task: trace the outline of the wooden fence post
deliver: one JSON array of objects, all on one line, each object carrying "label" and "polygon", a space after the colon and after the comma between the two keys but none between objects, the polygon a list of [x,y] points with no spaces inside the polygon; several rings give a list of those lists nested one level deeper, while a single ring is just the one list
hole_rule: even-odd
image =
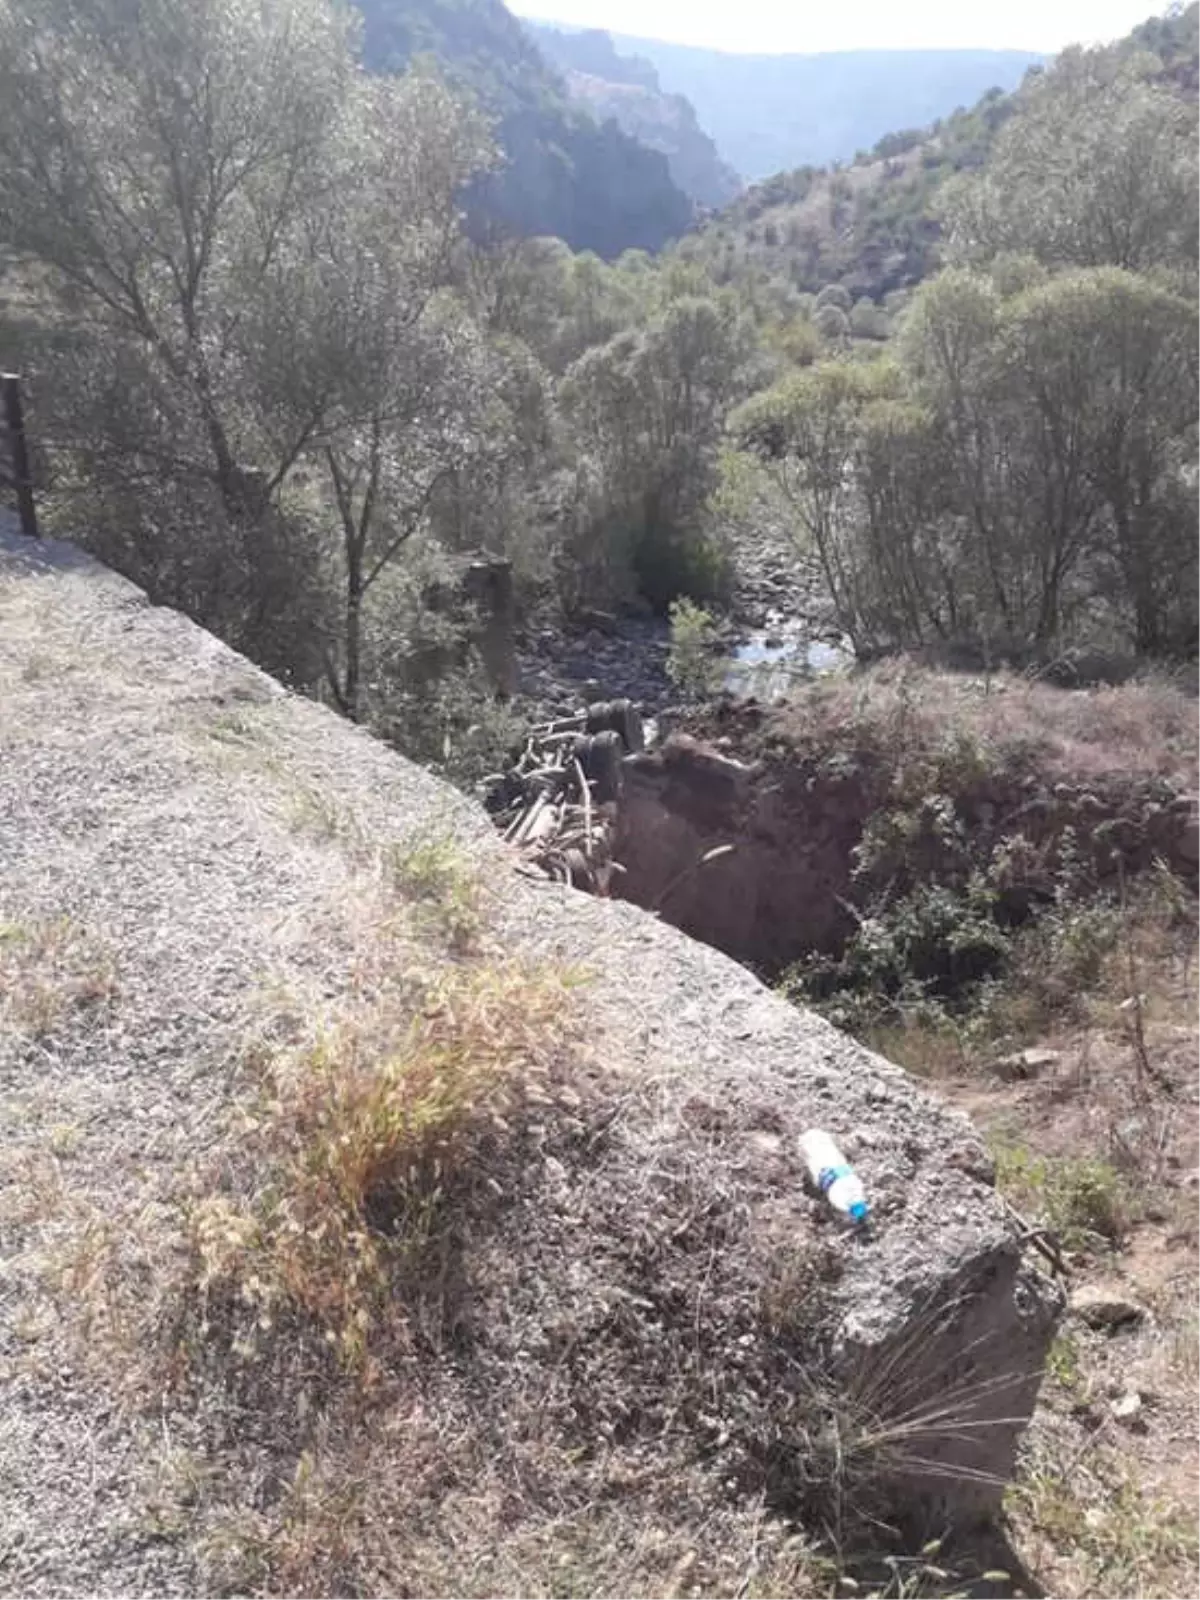
[{"label": "wooden fence post", "polygon": [[16,492],[19,517],[23,533],[34,538],[39,537],[27,445],[25,437],[19,378],[16,374],[0,373],[0,388],[3,392],[4,417],[9,438],[13,473],[13,482]]}]

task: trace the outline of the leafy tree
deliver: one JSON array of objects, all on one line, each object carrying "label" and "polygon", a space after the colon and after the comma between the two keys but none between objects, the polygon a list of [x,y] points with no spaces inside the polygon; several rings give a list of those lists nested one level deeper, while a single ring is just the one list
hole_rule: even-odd
[{"label": "leafy tree", "polygon": [[[4,0],[0,13],[0,224],[14,251],[41,264],[71,337],[59,336],[62,405],[56,443],[74,448],[94,490],[89,516],[104,553],[126,565],[157,594],[244,640],[295,577],[301,554],[270,514],[271,501],[320,421],[319,410],[296,404],[269,438],[246,393],[268,379],[255,366],[261,347],[246,312],[269,294],[286,241],[300,218],[328,202],[327,170],[318,160],[354,87],[346,18],[323,3],[143,0],[134,10],[125,0]],[[145,485],[172,485],[171,501],[153,488],[138,511],[119,480],[127,473]],[[141,525],[123,532],[117,519],[132,515]]]},{"label": "leafy tree", "polygon": [[854,609],[855,631],[875,649],[899,647],[961,637],[966,597],[947,514],[952,504],[953,481],[942,450],[939,419],[925,407],[902,395],[869,400],[860,413],[852,471],[860,499],[856,558],[847,564],[849,596]]},{"label": "leafy tree", "polygon": [[[824,362],[745,404],[731,420],[735,438],[762,459],[792,507],[804,547],[815,551],[844,628],[859,648],[890,648],[935,640],[969,642],[994,654],[1048,653],[1104,610],[1147,655],[1187,649],[1195,631],[1195,475],[1190,469],[1196,431],[1196,314],[1191,304],[1146,277],[1109,267],[1046,276],[1010,260],[998,276],[951,269],[921,289],[910,310],[894,363]],[[1001,294],[996,276],[1017,285],[1017,293]]]},{"label": "leafy tree", "polygon": [[996,373],[993,356],[1001,312],[1001,298],[989,279],[961,270],[947,270],[922,288],[913,300],[900,341],[900,359],[916,397],[938,417],[956,487],[956,507],[965,539],[962,543],[972,570],[968,590],[976,600],[978,631],[1011,640],[1021,636],[1026,606],[1021,559],[1022,540],[1019,519],[1023,504],[1013,485],[1013,461],[1003,442],[1004,415],[995,388]]},{"label": "leafy tree", "polygon": [[594,465],[594,508],[581,533],[598,565],[597,580],[619,587],[624,566],[646,598],[661,610],[681,591],[711,588],[716,579],[696,538],[700,512],[709,489],[726,408],[736,394],[748,348],[746,328],[730,304],[685,297],[672,303],[640,331],[626,333],[585,353],[568,371],[560,396],[576,439]]},{"label": "leafy tree", "polygon": [[888,387],[892,375],[881,369],[855,366],[843,361],[825,361],[786,378],[773,389],[746,402],[730,419],[730,430],[740,446],[760,458],[795,514],[804,549],[815,550],[824,579],[855,647],[864,642],[854,598],[856,587],[853,552],[854,462],[863,407]]},{"label": "leafy tree", "polygon": [[830,283],[822,287],[816,297],[815,306],[818,311],[827,306],[832,306],[848,315],[852,308],[852,298],[849,292],[842,284]]},{"label": "leafy tree", "polygon": [[324,154],[334,180],[324,207],[305,216],[277,260],[269,297],[261,304],[263,362],[276,352],[278,381],[266,413],[277,419],[302,395],[302,408],[321,417],[307,440],[305,455],[327,476],[341,537],[337,568],[341,617],[324,652],[326,677],[340,710],[357,716],[361,684],[363,607],[369,591],[415,533],[439,488],[484,446],[486,398],[493,375],[476,328],[441,287],[447,278],[459,236],[458,193],[489,156],[482,126],[440,80],[418,71],[401,80],[366,80],[348,105],[339,140]]},{"label": "leafy tree", "polygon": [[890,322],[885,310],[868,297],[862,297],[854,305],[849,318],[850,331],[855,337],[876,340],[886,340],[890,332]]},{"label": "leafy tree", "polygon": [[[283,1],[199,0],[185,8],[168,0],[141,0],[134,15],[126,0],[7,0],[0,14],[0,201],[8,243],[53,270],[56,284],[108,333],[133,339],[150,349],[173,384],[187,395],[209,445],[213,478],[228,512],[240,510],[246,488],[239,474],[238,420],[232,400],[233,373],[244,354],[239,338],[245,301],[273,274],[286,234],[298,216],[327,199],[317,155],[334,127],[352,79],[345,18],[324,5],[294,6]],[[275,477],[303,438],[303,425],[270,476]]]},{"label": "leafy tree", "polygon": [[[470,330],[434,297],[447,276],[459,228],[457,193],[488,156],[481,123],[432,75],[377,82],[356,72],[344,13],[324,1],[140,0],[132,29],[127,0],[10,1],[0,13],[0,203],[13,246],[49,270],[49,286],[75,332],[54,338],[46,356],[50,425],[65,448],[66,471],[88,495],[88,521],[100,553],[273,666],[311,683],[323,667],[343,710],[358,709],[362,604],[367,591],[410,536],[449,463],[469,452],[467,423],[486,393]],[[326,538],[330,514],[341,540]]]},{"label": "leafy tree", "polygon": [[1029,252],[1050,266],[1119,266],[1136,272],[1170,264],[1195,270],[1197,233],[1196,108],[1171,89],[1151,81],[1152,59],[1117,50],[1066,50],[1052,70],[1033,79],[1023,93],[1018,110],[999,135],[986,172],[949,190],[944,204],[952,247],[964,259],[984,261],[1003,251]]},{"label": "leafy tree", "polygon": [[1196,317],[1185,301],[1136,274],[1105,268],[1058,275],[1005,301],[988,278],[948,271],[924,289],[912,308],[900,349],[917,391],[939,419],[956,485],[956,511],[979,576],[980,619],[996,638],[1047,644],[1061,635],[1068,598],[1082,599],[1076,574],[1106,551],[1118,551],[1120,606],[1133,605],[1138,648],[1154,651],[1164,644],[1164,594],[1181,592],[1165,575],[1185,569],[1190,545],[1166,537],[1160,499],[1195,417]]},{"label": "leafy tree", "polygon": [[[1030,441],[1044,474],[1043,503],[1052,530],[1071,517],[1077,539],[1099,547],[1115,562],[1122,596],[1131,609],[1135,648],[1148,656],[1188,647],[1195,634],[1196,567],[1194,446],[1197,417],[1197,335],[1195,306],[1144,277],[1110,268],[1059,276],[1019,298],[1008,314],[1007,355],[1019,372],[1021,397],[1038,423],[1036,442]],[[1050,537],[1043,548],[1056,549],[1063,540]]]},{"label": "leafy tree", "polygon": [[837,304],[827,303],[816,308],[813,318],[813,325],[827,345],[837,348],[845,345],[849,340],[851,328],[850,320],[846,313]]}]

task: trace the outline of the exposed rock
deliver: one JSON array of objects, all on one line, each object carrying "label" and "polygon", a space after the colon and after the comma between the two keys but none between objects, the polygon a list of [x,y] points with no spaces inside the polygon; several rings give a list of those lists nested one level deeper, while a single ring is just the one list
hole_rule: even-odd
[{"label": "exposed rock", "polygon": [[1144,1321],[1147,1315],[1145,1308],[1116,1290],[1103,1286],[1083,1285],[1071,1294],[1070,1311],[1092,1329],[1109,1332],[1138,1325]]},{"label": "exposed rock", "polygon": [[1061,1052],[1049,1049],[1027,1048],[998,1059],[996,1065],[997,1073],[1007,1081],[1036,1078],[1046,1069],[1056,1066],[1061,1059]]},{"label": "exposed rock", "polygon": [[1143,1415],[1143,1404],[1141,1395],[1135,1390],[1125,1390],[1111,1405],[1111,1414],[1117,1420],[1123,1423],[1133,1431],[1142,1432],[1146,1431],[1146,1421]]},{"label": "exposed rock", "polygon": [[590,612],[574,626],[539,630],[518,652],[520,694],[529,706],[531,722],[576,709],[582,700],[629,698],[651,711],[669,703],[676,693],[664,669],[670,635],[666,623],[658,619],[618,618],[606,613]]}]

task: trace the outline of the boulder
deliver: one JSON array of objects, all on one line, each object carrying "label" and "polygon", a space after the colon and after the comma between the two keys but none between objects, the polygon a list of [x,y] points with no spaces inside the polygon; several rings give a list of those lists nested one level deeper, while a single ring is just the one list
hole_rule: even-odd
[{"label": "boulder", "polygon": [[1001,1058],[996,1064],[998,1075],[1007,1081],[1024,1080],[1038,1077],[1044,1071],[1057,1065],[1061,1058],[1061,1052],[1049,1049],[1027,1048]]},{"label": "boulder", "polygon": [[1145,1308],[1116,1289],[1107,1286],[1084,1285],[1074,1291],[1070,1298],[1070,1311],[1088,1326],[1099,1331],[1112,1332],[1141,1324],[1148,1316]]}]

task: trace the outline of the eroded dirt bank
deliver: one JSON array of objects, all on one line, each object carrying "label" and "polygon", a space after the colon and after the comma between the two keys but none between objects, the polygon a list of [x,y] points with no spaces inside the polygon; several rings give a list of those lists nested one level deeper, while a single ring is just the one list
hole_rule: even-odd
[{"label": "eroded dirt bank", "polygon": [[930,672],[884,672],[815,686],[787,707],[770,711],[731,700],[693,718],[661,748],[628,760],[614,856],[625,870],[615,881],[618,893],[769,976],[809,952],[836,953],[855,926],[870,892],[968,872],[1011,855],[996,880],[999,917],[1013,923],[1052,897],[1067,868],[1112,888],[1158,861],[1194,888],[1198,869],[1196,812],[1186,755],[1162,734],[1161,721],[1189,713],[1155,704],[1155,690],[1130,687],[1074,693],[1009,681],[989,686]]}]

